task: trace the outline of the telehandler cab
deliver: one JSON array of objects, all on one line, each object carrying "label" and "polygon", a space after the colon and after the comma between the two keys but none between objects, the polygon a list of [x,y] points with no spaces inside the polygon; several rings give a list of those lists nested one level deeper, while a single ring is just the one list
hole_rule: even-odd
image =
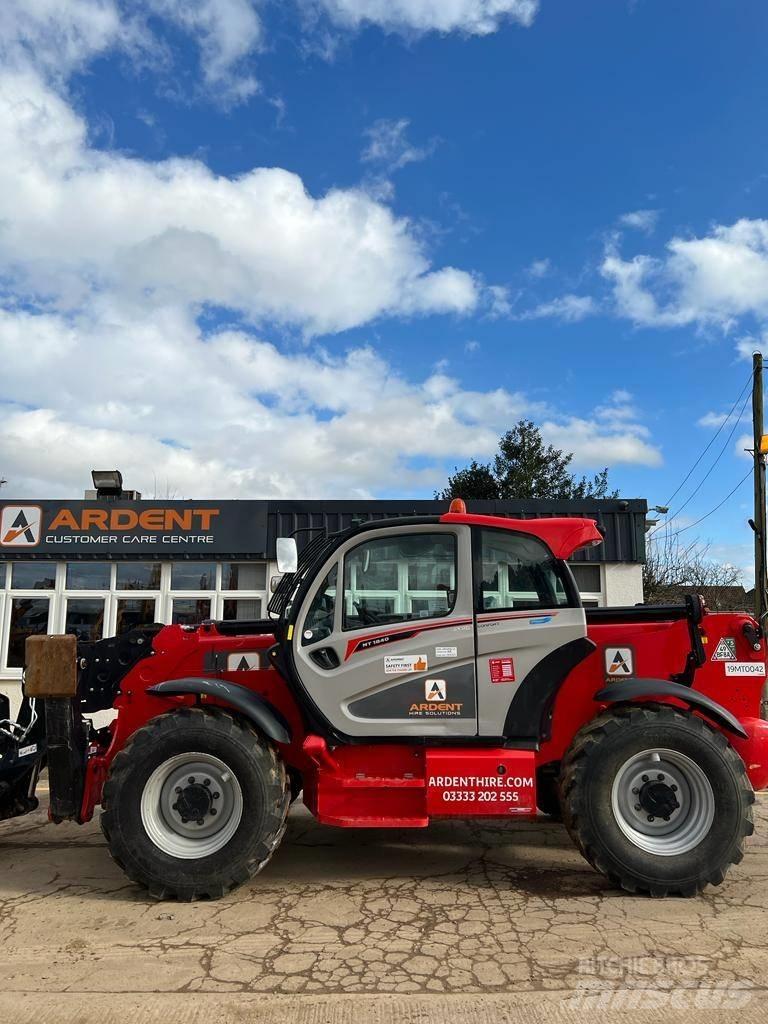
[{"label": "telehandler cab", "polygon": [[[206,621],[195,627],[155,625],[92,644],[76,644],[74,636],[29,641],[25,694],[45,704],[52,821],[88,821],[101,803],[101,823],[113,858],[156,898],[216,898],[251,878],[268,862],[283,836],[289,804],[299,793],[318,821],[342,827],[420,828],[441,817],[535,818],[538,809],[561,817],[584,857],[615,884],[633,892],[693,896],[739,861],[752,826],[753,790],[768,786],[768,725],[759,718],[766,650],[759,625],[746,613],[710,614],[699,597],[679,606],[584,609],[566,559],[603,539],[594,521],[578,518],[519,520],[467,514],[462,502],[454,502],[448,514],[370,522],[307,542],[299,559],[290,540],[266,621]],[[117,712],[110,726],[96,730],[84,716],[112,707]]]}]

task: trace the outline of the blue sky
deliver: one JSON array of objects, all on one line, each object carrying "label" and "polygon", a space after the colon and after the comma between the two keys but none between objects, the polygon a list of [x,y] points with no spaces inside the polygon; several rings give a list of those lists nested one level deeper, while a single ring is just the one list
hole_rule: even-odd
[{"label": "blue sky", "polygon": [[[119,464],[129,485],[188,497],[430,495],[455,465],[490,457],[497,434],[525,414],[588,473],[606,466],[621,494],[663,504],[674,492],[746,384],[752,348],[768,348],[768,169],[765,121],[768,80],[763,53],[768,11],[756,0],[672,4],[658,0],[540,0],[284,0],[72,0],[8,0],[0,14],[0,139],[5,157],[0,192],[0,461],[8,495],[77,495],[94,464]],[[675,525],[684,528],[714,507],[750,469],[742,450],[750,424],[731,419],[673,502],[676,510],[724,452]],[[712,541],[714,556],[749,567],[749,482],[718,512],[682,535]]]}]

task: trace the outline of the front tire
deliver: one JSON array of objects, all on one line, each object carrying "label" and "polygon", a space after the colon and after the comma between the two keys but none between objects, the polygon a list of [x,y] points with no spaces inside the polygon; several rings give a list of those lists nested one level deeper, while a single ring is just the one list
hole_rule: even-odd
[{"label": "front tire", "polygon": [[752,808],[754,796],[743,762],[721,733],[693,714],[668,706],[629,706],[614,708],[595,719],[577,735],[562,764],[560,790],[565,823],[576,844],[589,863],[623,889],[661,897],[669,895],[694,896],[708,884],[721,884],[731,864],[742,860],[745,837],[753,833]]},{"label": "front tire", "polygon": [[187,708],[160,716],[136,731],[114,760],[105,786],[101,826],[113,858],[132,880],[145,887],[154,898],[188,900],[219,897],[256,875],[267,864],[283,835],[290,796],[287,773],[275,749],[244,720],[220,710]]}]

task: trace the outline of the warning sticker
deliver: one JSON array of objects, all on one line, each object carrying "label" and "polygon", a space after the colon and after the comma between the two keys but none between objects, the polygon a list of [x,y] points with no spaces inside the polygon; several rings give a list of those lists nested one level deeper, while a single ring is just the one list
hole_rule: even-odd
[{"label": "warning sticker", "polygon": [[605,670],[608,677],[615,678],[622,678],[634,675],[634,657],[632,648],[628,647],[609,647],[605,649]]},{"label": "warning sticker", "polygon": [[712,656],[712,661],[736,661],[737,656],[736,651],[736,645],[735,638],[729,637],[722,637],[719,641]]},{"label": "warning sticker", "polygon": [[507,683],[515,681],[515,676],[514,663],[511,657],[505,658],[491,658],[488,663],[491,683]]},{"label": "warning sticker", "polygon": [[259,652],[244,651],[246,652],[236,652],[228,654],[226,671],[230,672],[243,671],[252,671],[260,668]]},{"label": "warning sticker", "polygon": [[435,646],[435,654],[436,658],[454,658],[458,657],[458,650],[456,646]]},{"label": "warning sticker", "polygon": [[727,662],[724,667],[726,676],[739,677],[739,676],[762,677],[766,677],[766,665],[762,662]]},{"label": "warning sticker", "polygon": [[385,674],[403,674],[413,672],[422,672],[428,670],[428,660],[426,654],[410,655],[384,656],[384,670]]}]

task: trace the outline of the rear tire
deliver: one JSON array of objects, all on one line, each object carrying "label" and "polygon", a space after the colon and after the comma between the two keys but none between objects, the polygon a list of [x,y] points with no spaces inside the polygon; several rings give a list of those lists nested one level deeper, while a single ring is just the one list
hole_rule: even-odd
[{"label": "rear tire", "polygon": [[101,826],[113,858],[132,880],[145,887],[154,898],[188,900],[220,897],[262,871],[282,838],[290,797],[287,773],[274,748],[245,721],[224,711],[187,708],[157,717],[135,733],[114,760],[105,786]]},{"label": "rear tire", "polygon": [[752,806],[755,797],[742,761],[723,735],[697,716],[667,705],[615,707],[594,720],[578,733],[561,766],[560,789],[564,820],[573,840],[589,863],[622,889],[661,897],[669,895],[694,896],[708,884],[721,884],[730,866],[742,860],[745,837],[753,833]]}]

